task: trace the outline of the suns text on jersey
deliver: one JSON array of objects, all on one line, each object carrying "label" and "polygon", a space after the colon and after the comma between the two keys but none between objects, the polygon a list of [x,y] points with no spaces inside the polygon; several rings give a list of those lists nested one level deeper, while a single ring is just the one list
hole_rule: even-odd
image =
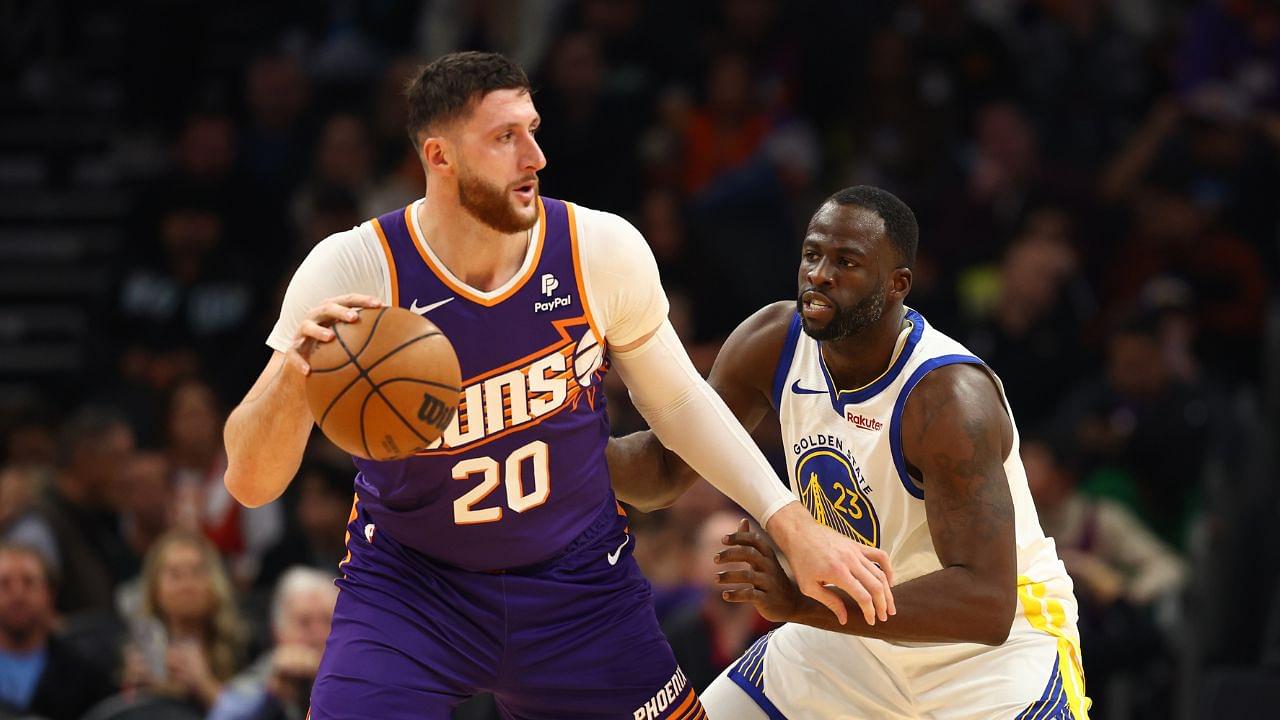
[{"label": "suns text on jersey", "polygon": [[584,389],[574,380],[573,359],[574,344],[567,342],[550,349],[539,356],[518,366],[468,383],[462,390],[457,411],[440,438],[419,454],[426,454],[447,449],[454,449],[491,439],[500,434],[536,423],[577,400]]}]

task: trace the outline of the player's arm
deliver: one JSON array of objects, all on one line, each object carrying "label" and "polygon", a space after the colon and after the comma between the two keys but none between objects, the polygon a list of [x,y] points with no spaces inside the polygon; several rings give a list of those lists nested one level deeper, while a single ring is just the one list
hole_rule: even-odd
[{"label": "player's arm", "polygon": [[355,308],[380,306],[379,301],[374,297],[352,294],[329,299],[309,312],[287,352],[274,351],[267,365],[246,395],[228,417],[224,430],[224,442],[229,459],[224,482],[231,495],[244,505],[251,507],[261,506],[279,497],[297,472],[311,431],[313,420],[305,392],[305,379],[310,369],[307,361],[316,343],[331,341],[335,335],[331,327],[336,322],[358,322]]},{"label": "player's arm", "polygon": [[[848,610],[825,585],[844,587],[859,605],[869,624],[894,612],[888,557],[879,550],[860,545],[817,523],[780,481],[757,446],[719,396],[697,372],[666,317],[667,304],[653,256],[640,234],[621,218],[583,209],[579,217],[584,261],[584,279],[587,292],[602,291],[592,296],[590,305],[610,344],[613,366],[627,385],[634,403],[661,442],[719,490],[751,514],[768,529],[791,560],[803,593],[819,599],[843,619]],[[593,231],[581,231],[589,223]]]},{"label": "player's arm", "polygon": [[297,270],[288,287],[279,319],[266,343],[275,351],[261,374],[229,417],[224,428],[224,441],[229,463],[223,480],[229,492],[241,503],[254,508],[272,501],[283,492],[298,470],[314,422],[305,396],[305,378],[309,370],[307,360],[316,344],[333,340],[332,324],[339,322],[358,322],[356,308],[380,306],[389,295],[385,260],[376,238],[369,239],[358,228],[331,236],[317,245]]},{"label": "player's arm", "polygon": [[726,600],[754,603],[765,616],[778,621],[797,622],[833,631],[899,641],[1003,643],[1010,630],[1016,606],[1016,555],[1013,505],[1002,463],[1012,445],[1012,426],[995,385],[983,369],[972,365],[949,365],[933,371],[912,391],[903,413],[902,440],[904,456],[910,468],[924,479],[926,512],[931,535],[942,569],[894,587],[897,615],[872,627],[852,613],[848,625],[840,625],[825,607],[801,595],[779,565],[764,537],[743,528],[728,539],[731,547],[718,555],[717,562],[748,562],[752,569],[721,572],[717,580],[727,587],[746,585],[724,591]]},{"label": "player's arm", "polygon": [[[740,324],[722,346],[707,380],[740,424],[749,432],[756,428],[770,408],[769,394],[771,377],[782,349],[794,304],[790,302],[780,302],[762,308]],[[674,452],[666,448],[651,429],[609,441],[606,454],[615,493],[621,501],[647,512],[671,505],[701,477]],[[647,337],[626,347],[613,349],[614,354],[626,354],[648,342]]]}]

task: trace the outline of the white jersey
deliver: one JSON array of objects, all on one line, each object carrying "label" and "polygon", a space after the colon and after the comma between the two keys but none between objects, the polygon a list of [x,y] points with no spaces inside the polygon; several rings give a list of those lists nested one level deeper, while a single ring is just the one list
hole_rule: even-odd
[{"label": "white jersey", "polygon": [[[832,632],[793,623],[782,626],[750,652],[703,696],[710,718],[744,718],[723,708],[740,709],[741,697],[726,690],[726,678],[740,686],[772,717],[804,718],[885,717],[1022,717],[1086,717],[1086,708],[1071,580],[1039,523],[1019,454],[1019,442],[1015,425],[1013,448],[1003,464],[1015,512],[1019,604],[1007,643],[994,647],[971,643],[926,643],[885,641]],[[886,551],[899,583],[942,569],[928,527],[925,506],[927,485],[909,475],[902,451],[901,428],[903,409],[912,390],[929,371],[957,362],[987,367],[959,343],[928,325],[920,314],[910,309],[888,370],[871,384],[852,391],[837,390],[821,357],[818,342],[803,333],[799,315],[794,316],[774,377],[773,400],[779,412],[791,489],[819,522],[849,537]]]},{"label": "white jersey", "polygon": [[[819,352],[819,343],[802,332],[796,315],[775,376],[774,398],[779,410],[791,489],[820,522],[854,539],[888,552],[898,583],[941,569],[927,524],[924,499],[926,487],[908,473],[902,453],[901,418],[909,394],[929,371],[948,364],[967,363],[987,367],[961,344],[928,325],[918,312],[907,310],[908,327],[901,334],[889,369],[869,386],[851,391],[836,390]],[[1015,510],[1018,574],[1038,583],[1067,578],[1065,569],[1055,552],[1053,541],[1043,534],[1019,455],[1019,440],[1015,425],[1013,448],[1003,464]]]}]

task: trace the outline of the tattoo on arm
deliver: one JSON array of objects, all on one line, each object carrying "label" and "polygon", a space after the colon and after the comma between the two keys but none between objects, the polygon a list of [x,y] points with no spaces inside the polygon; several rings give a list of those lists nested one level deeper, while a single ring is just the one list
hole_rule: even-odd
[{"label": "tattoo on arm", "polygon": [[[962,422],[965,441],[954,443],[958,450],[942,450],[932,453],[932,465],[940,479],[945,478],[947,490],[937,493],[936,519],[941,521],[936,527],[940,546],[953,547],[961,542],[984,544],[998,541],[1013,520],[1013,508],[1000,463],[999,441],[994,428],[982,419],[967,413]],[[927,412],[922,432],[927,431],[933,416],[951,402],[946,402],[935,411]]]}]

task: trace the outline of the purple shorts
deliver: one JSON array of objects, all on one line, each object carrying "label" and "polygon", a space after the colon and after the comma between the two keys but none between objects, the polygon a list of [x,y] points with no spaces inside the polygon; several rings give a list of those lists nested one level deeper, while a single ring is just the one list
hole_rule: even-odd
[{"label": "purple shorts", "polygon": [[492,692],[504,717],[522,720],[625,719],[700,720],[706,716],[660,630],[653,611],[651,589],[634,560],[625,517],[611,501],[592,524],[558,556],[538,565],[494,573],[474,572],[439,563],[378,532],[367,514],[358,508],[349,528],[349,561],[345,563],[332,628],[313,691],[310,717],[316,720],[335,718],[448,720],[452,709],[477,692]]}]

